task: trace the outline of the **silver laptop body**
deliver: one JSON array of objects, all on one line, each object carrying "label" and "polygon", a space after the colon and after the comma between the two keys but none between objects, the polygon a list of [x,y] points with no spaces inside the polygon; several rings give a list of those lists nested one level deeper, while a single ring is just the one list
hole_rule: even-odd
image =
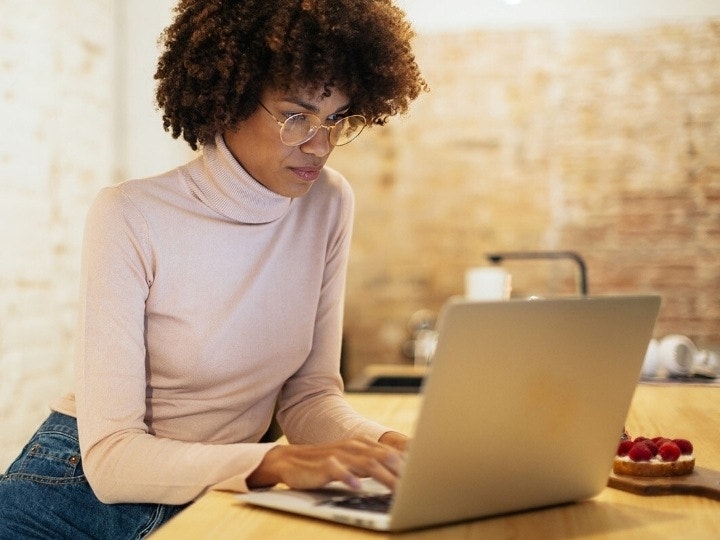
[{"label": "silver laptop body", "polygon": [[[526,510],[582,500],[596,496],[605,486],[659,309],[659,296],[609,296],[487,302],[452,300],[444,306],[438,322],[439,338],[432,366],[422,389],[423,398],[404,471],[388,514],[338,507],[334,501],[348,492],[333,484],[322,490],[304,491],[273,489],[237,495],[249,503],[377,530],[406,530]],[[367,491],[385,490],[369,480]]]}]

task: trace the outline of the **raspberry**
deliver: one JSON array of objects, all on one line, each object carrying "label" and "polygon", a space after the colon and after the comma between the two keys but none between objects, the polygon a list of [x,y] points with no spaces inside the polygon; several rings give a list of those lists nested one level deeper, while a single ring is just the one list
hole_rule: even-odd
[{"label": "raspberry", "polygon": [[693,446],[691,442],[685,439],[674,439],[673,442],[679,447],[682,454],[689,455],[693,453]]},{"label": "raspberry", "polygon": [[680,457],[681,451],[679,447],[676,443],[672,442],[664,442],[660,447],[658,451],[659,455],[665,461],[670,461],[668,462],[676,461]]},{"label": "raspberry", "polygon": [[623,457],[623,456],[627,455],[630,449],[634,444],[632,441],[628,440],[625,440],[621,441],[618,447],[616,452],[617,456]]},{"label": "raspberry", "polygon": [[647,446],[652,454],[652,456],[656,456],[658,452],[658,445],[651,440],[649,439],[645,439],[647,440],[640,441]]},{"label": "raspberry", "polygon": [[649,439],[646,439],[648,438],[641,436],[639,436],[634,439],[633,438],[633,442],[641,442]]},{"label": "raspberry", "polygon": [[658,447],[662,445],[662,443],[672,440],[665,437],[659,436],[657,437],[652,438],[652,440]]},{"label": "raspberry", "polygon": [[631,447],[627,455],[634,461],[649,461],[653,456],[652,452],[648,446],[642,440]]}]

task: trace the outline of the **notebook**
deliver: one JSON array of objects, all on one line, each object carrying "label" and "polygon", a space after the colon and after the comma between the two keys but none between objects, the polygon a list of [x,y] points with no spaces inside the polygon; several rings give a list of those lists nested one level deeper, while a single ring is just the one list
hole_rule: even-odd
[{"label": "notebook", "polygon": [[659,309],[660,297],[648,296],[568,297],[530,300],[518,299],[493,302],[449,300],[439,315],[437,348],[422,389],[422,398],[404,472],[392,497],[378,484],[368,480],[365,492],[392,498],[388,511],[359,510],[345,507],[360,495],[333,484],[319,490],[301,491],[276,488],[237,495],[239,499],[252,504],[376,530],[393,531],[415,529],[557,505],[592,498],[606,486],[612,463]]}]

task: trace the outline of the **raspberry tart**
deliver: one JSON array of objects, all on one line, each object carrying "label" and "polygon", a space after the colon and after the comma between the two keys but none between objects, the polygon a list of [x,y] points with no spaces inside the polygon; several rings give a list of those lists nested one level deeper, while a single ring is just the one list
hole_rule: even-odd
[{"label": "raspberry tart", "polygon": [[613,464],[613,472],[617,474],[648,477],[662,477],[686,475],[693,472],[695,463],[694,451],[692,443],[686,439],[671,439],[663,437],[648,438],[644,437],[637,437],[633,439],[627,438],[620,442]]}]

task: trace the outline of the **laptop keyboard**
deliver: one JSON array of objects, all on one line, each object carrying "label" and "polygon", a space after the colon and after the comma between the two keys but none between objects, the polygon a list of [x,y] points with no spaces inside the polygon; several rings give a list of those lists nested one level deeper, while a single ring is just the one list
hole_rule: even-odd
[{"label": "laptop keyboard", "polygon": [[334,497],[325,501],[324,504],[345,508],[381,513],[388,513],[392,500],[392,493],[386,493],[384,494],[361,494],[349,496],[338,497]]}]

